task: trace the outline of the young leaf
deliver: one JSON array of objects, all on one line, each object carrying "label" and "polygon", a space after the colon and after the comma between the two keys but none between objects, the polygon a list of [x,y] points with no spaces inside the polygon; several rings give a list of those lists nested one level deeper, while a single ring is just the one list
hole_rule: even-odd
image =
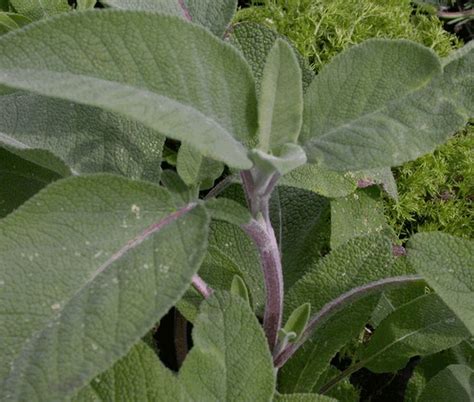
[{"label": "young leaf", "polygon": [[23,15],[27,17],[32,20],[37,20],[50,17],[57,14],[65,12],[70,11],[70,7],[67,0],[50,0],[46,1],[26,0],[10,0],[11,5],[18,13]]},{"label": "young leaf", "polygon": [[62,177],[51,171],[40,167],[32,163],[20,158],[4,149],[0,148],[0,219],[15,209],[45,186],[50,183]]},{"label": "young leaf", "polygon": [[411,238],[408,244],[408,259],[418,273],[423,275],[427,282],[439,295],[443,300],[457,315],[463,322],[473,335],[474,333],[474,268],[473,264],[474,242],[470,240],[453,237],[446,233],[418,233]]},{"label": "young leaf", "polygon": [[303,96],[301,71],[294,52],[288,43],[278,38],[269,52],[264,68],[258,104],[259,122],[259,149],[264,152],[274,152],[279,153],[281,147],[288,143],[296,143],[302,124],[303,102]]},{"label": "young leaf", "polygon": [[306,90],[314,77],[314,73],[309,67],[305,59],[294,47],[287,38],[268,28],[259,24],[248,22],[234,24],[230,30],[229,37],[230,43],[240,50],[252,69],[256,82],[257,89],[259,93],[263,74],[264,67],[268,55],[275,42],[279,39],[286,41],[293,49],[293,51],[297,58],[302,74],[302,78],[303,90]]},{"label": "young leaf", "polygon": [[270,175],[275,172],[283,175],[306,163],[306,155],[303,149],[298,145],[289,143],[282,146],[279,152],[274,155],[267,153],[257,149],[250,151],[250,157],[258,169],[266,174]]},{"label": "young leaf", "polygon": [[445,401],[468,402],[472,401],[474,398],[474,370],[464,365],[450,365],[432,378],[423,391],[418,400],[420,402],[441,402]]},{"label": "young leaf", "polygon": [[[352,239],[313,265],[306,275],[293,285],[287,292],[285,306],[286,315],[301,304],[307,302],[311,304],[313,311],[317,311],[330,301],[353,288],[375,280],[398,275],[398,267],[394,265],[390,241],[382,236],[371,235]],[[311,392],[316,384],[319,376],[326,369],[334,355],[351,339],[359,334],[367,322],[371,312],[376,305],[377,297],[371,296],[350,305],[323,324],[313,335],[281,369],[279,378],[280,390],[284,392]]]},{"label": "young leaf", "polygon": [[432,293],[418,298],[401,307],[387,317],[377,328],[367,348],[361,352],[357,367],[366,367],[375,372],[391,372],[403,368],[412,356],[432,354],[455,345],[469,337],[469,333],[465,327],[436,294]]},{"label": "young leaf", "polygon": [[331,248],[335,249],[352,238],[355,237],[377,233],[384,234],[390,230],[385,218],[379,190],[377,189],[370,188],[366,189],[361,189],[348,196],[331,200]]},{"label": "young leaf", "polygon": [[[453,95],[450,100],[442,90],[442,84],[445,79],[440,61],[432,51],[414,43],[402,40],[370,40],[352,48],[338,56],[318,74],[306,93],[303,129],[300,138],[308,153],[308,158],[334,170],[358,170],[398,165],[430,151],[465,124],[466,116],[459,111]],[[454,85],[453,91],[459,91],[459,87]]]},{"label": "young leaf", "polygon": [[164,401],[171,399],[178,401],[184,400],[185,395],[183,387],[179,383],[175,375],[161,363],[157,355],[145,342],[141,341],[129,351],[127,355],[115,363],[113,367],[97,377],[87,386],[82,389],[77,395],[72,398],[72,402],[139,401]]},{"label": "young leaf", "polygon": [[224,167],[222,163],[203,157],[196,148],[184,142],[180,147],[178,152],[176,168],[179,175],[188,186],[197,186],[204,190],[211,188],[214,184],[214,180],[218,178],[222,174]]},{"label": "young leaf", "polygon": [[179,372],[179,379],[186,389],[187,393],[194,401],[228,401],[245,400],[266,401],[272,398],[275,386],[275,372],[267,341],[260,324],[246,302],[239,297],[226,293],[217,292],[204,302],[194,327],[193,334],[194,345]]},{"label": "young leaf", "polygon": [[182,295],[200,266],[206,250],[209,219],[203,206],[191,204],[177,210],[171,195],[164,189],[150,184],[107,175],[99,175],[61,180],[50,185],[16,211],[0,221],[0,388],[0,400],[63,400],[117,360],[159,320]]},{"label": "young leaf", "polygon": [[231,290],[231,294],[235,295],[241,298],[249,305],[250,305],[249,293],[247,287],[241,277],[237,275],[234,275],[232,282],[230,292]]},{"label": "young leaf", "polygon": [[43,158],[44,150],[49,151],[61,159],[76,174],[107,172],[121,175],[136,179],[144,179],[155,182],[159,182],[161,171],[160,165],[164,137],[140,123],[125,118],[117,114],[90,107],[22,92],[17,92],[12,94],[0,97],[0,144],[8,146],[11,151],[24,158],[61,174],[65,173],[58,170],[57,161]]},{"label": "young leaf", "polygon": [[8,12],[0,12],[0,35],[19,28],[32,22],[26,17],[19,14]]},{"label": "young leaf", "polygon": [[254,83],[248,65],[235,49],[219,40],[204,29],[171,16],[156,13],[115,11],[72,13],[39,23],[27,30],[13,32],[6,41],[0,36],[0,53],[10,55],[0,60],[0,83],[12,87],[103,108],[129,117],[167,136],[192,144],[204,155],[224,162],[235,168],[246,169],[252,167],[245,148],[238,140],[248,144],[255,136],[257,120]]},{"label": "young leaf", "polygon": [[310,316],[311,307],[310,303],[304,303],[293,311],[290,315],[283,328],[286,333],[290,333],[291,332],[295,333],[296,337],[294,340],[295,341],[299,339],[307,324]]}]

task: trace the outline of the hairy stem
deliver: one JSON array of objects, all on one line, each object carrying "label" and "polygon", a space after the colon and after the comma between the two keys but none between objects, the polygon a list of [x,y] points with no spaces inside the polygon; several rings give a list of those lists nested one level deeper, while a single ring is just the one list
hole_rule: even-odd
[{"label": "hairy stem", "polygon": [[281,258],[279,247],[269,216],[269,202],[272,191],[278,179],[278,175],[273,175],[262,181],[260,185],[256,184],[251,171],[244,171],[241,174],[243,184],[249,208],[254,218],[249,224],[243,225],[243,229],[252,239],[257,247],[260,257],[265,284],[266,299],[263,326],[269,345],[271,352],[276,347],[278,334],[281,327],[283,306],[283,280]]},{"label": "hairy stem", "polygon": [[213,292],[213,289],[197,274],[195,274],[192,279],[192,284],[195,289],[206,299],[210,297]]},{"label": "hairy stem", "polygon": [[236,175],[229,175],[222,180],[217,184],[204,196],[204,200],[208,200],[215,197],[225,190],[227,187],[231,185],[233,180],[236,178]]},{"label": "hairy stem", "polygon": [[296,343],[288,345],[274,360],[275,367],[282,367],[307,340],[312,336],[313,332],[329,319],[333,315],[348,305],[357,301],[374,293],[416,282],[424,282],[420,275],[408,275],[381,279],[352,289],[324,305],[310,320],[300,340]]}]

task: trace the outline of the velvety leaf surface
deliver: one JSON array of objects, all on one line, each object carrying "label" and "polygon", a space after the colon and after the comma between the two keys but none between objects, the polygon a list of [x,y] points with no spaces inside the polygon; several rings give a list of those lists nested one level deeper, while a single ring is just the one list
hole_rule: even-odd
[{"label": "velvety leaf surface", "polygon": [[464,365],[450,365],[430,380],[420,396],[419,402],[442,402],[446,401],[469,402],[474,399],[474,370]]},{"label": "velvety leaf surface", "polygon": [[0,147],[0,219],[18,207],[24,202],[48,184],[62,177],[49,170],[42,168],[15,155]]},{"label": "velvety leaf surface", "polygon": [[192,22],[197,23],[209,29],[211,32],[220,37],[222,36],[228,27],[232,19],[237,8],[237,0],[222,0],[218,1],[212,0],[183,0],[189,13]]},{"label": "velvety leaf surface", "polygon": [[288,186],[278,186],[272,195],[271,206],[271,212],[272,222],[278,237],[281,236],[281,246],[283,270],[285,289],[287,290],[311,268],[329,249],[330,223],[330,206],[328,200],[311,192]]},{"label": "velvety leaf surface", "polygon": [[97,377],[86,387],[82,389],[71,401],[76,402],[91,402],[95,401],[112,402],[143,401],[184,401],[184,391],[178,382],[177,377],[161,363],[155,352],[145,343],[141,341],[132,348],[126,356],[118,361],[113,367]]},{"label": "velvety leaf surface", "polygon": [[384,320],[378,327],[371,339],[368,347],[361,352],[358,366],[368,368],[374,372],[392,372],[403,368],[412,356],[432,354],[455,345],[469,337],[469,333],[463,324],[436,294],[432,293],[418,298],[397,309]]},{"label": "velvety leaf surface", "polygon": [[454,96],[450,99],[443,94],[442,83],[444,79],[440,60],[430,49],[404,40],[376,40],[367,41],[344,52],[333,59],[313,81],[305,96],[305,110],[303,128],[300,140],[306,147],[309,159],[333,170],[357,170],[398,165],[430,151],[445,140],[466,122],[466,116],[460,111]]},{"label": "velvety leaf surface", "polygon": [[240,50],[251,67],[256,81],[257,89],[260,89],[266,59],[269,52],[277,39],[281,39],[287,41],[293,48],[298,60],[302,72],[303,90],[307,88],[314,77],[314,72],[308,66],[304,58],[292,45],[287,38],[268,28],[259,24],[248,22],[233,25],[229,34],[229,39],[232,44]]},{"label": "velvety leaf surface", "polygon": [[59,157],[76,174],[107,172],[138,179],[143,179],[158,182],[161,174],[160,164],[164,137],[140,123],[129,120],[117,114],[107,112],[100,109],[22,92],[18,92],[0,97],[0,143],[9,147],[11,151],[26,159],[63,175],[56,166],[57,162],[42,158],[38,150],[47,150]]},{"label": "velvety leaf surface", "polygon": [[474,241],[467,239],[457,238],[444,233],[418,233],[411,238],[408,244],[408,257],[411,263],[443,300],[458,316],[470,331],[474,335]]},{"label": "velvety leaf surface", "polygon": [[195,324],[193,331],[194,346],[188,355],[179,373],[179,378],[191,400],[202,401],[270,401],[273,397],[275,386],[275,372],[267,341],[262,328],[254,314],[241,298],[228,293],[216,292],[212,297],[204,302]]},{"label": "velvety leaf surface", "polygon": [[31,20],[26,17],[19,14],[8,12],[0,12],[0,35],[19,28],[31,22]]},{"label": "velvety leaf surface", "polygon": [[[286,315],[304,302],[309,302],[312,307],[312,312],[316,312],[327,303],[348,290],[372,281],[387,277],[400,275],[393,260],[390,242],[384,237],[372,235],[352,239],[322,259],[288,291],[285,303]],[[279,377],[280,391],[285,392],[311,392],[317,383],[318,378],[327,367],[331,359],[346,343],[360,332],[366,323],[377,301],[377,297],[372,296],[351,304],[345,309],[336,314],[319,328],[313,335],[282,368]]]},{"label": "velvety leaf surface", "polygon": [[366,189],[361,189],[352,194],[345,197],[337,198],[331,201],[331,248],[334,249],[345,243],[351,238],[366,235],[379,233],[384,234],[384,232],[389,230],[383,210],[383,206],[378,189],[370,188]]},{"label": "velvety leaf surface", "polygon": [[134,10],[151,11],[169,14],[181,17],[185,19],[186,17],[185,10],[182,5],[183,3],[178,0],[102,0],[101,3],[114,8],[129,10]]},{"label": "velvety leaf surface", "polygon": [[213,187],[215,180],[222,174],[224,167],[222,163],[205,157],[194,147],[186,143],[182,143],[178,152],[176,168],[179,175],[188,186],[197,186],[203,190]]},{"label": "velvety leaf surface", "polygon": [[10,0],[11,6],[19,13],[27,17],[32,20],[37,20],[50,17],[57,14],[69,11],[71,9],[69,5],[67,0]]},{"label": "velvety leaf surface", "polygon": [[296,143],[302,125],[303,103],[302,74],[295,55],[289,44],[281,39],[277,39],[271,49],[267,57],[263,72],[258,108],[259,116],[259,148],[265,152],[272,151],[278,151],[285,143]]},{"label": "velvety leaf surface", "polygon": [[125,354],[184,293],[201,263],[207,246],[208,217],[203,207],[192,204],[178,211],[171,195],[164,189],[154,185],[107,175],[66,179],[54,183],[34,197],[18,210],[0,221],[0,392],[0,400],[62,400],[85,384]]},{"label": "velvety leaf surface", "polygon": [[210,214],[213,219],[220,220],[239,226],[249,223],[252,218],[250,213],[248,209],[244,207],[239,203],[235,201],[222,197],[211,199],[206,201],[206,207]]},{"label": "velvety leaf surface", "polygon": [[238,140],[248,144],[254,137],[257,123],[255,90],[250,68],[236,50],[216,38],[205,29],[172,16],[155,13],[108,10],[66,14],[57,18],[41,22],[27,29],[12,32],[5,41],[0,36],[0,53],[10,56],[0,60],[0,83],[16,88],[103,108],[136,120],[166,136],[192,144],[204,155],[223,161],[235,168],[249,168],[251,163],[246,154],[246,149]]}]

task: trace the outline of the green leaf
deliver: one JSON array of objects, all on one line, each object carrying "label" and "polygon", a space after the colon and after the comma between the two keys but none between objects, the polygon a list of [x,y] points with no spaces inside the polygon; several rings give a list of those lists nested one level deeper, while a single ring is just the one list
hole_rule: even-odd
[{"label": "green leaf", "polygon": [[5,11],[9,11],[9,0],[0,0],[0,10]]},{"label": "green leaf", "polygon": [[129,351],[127,355],[115,363],[113,367],[97,377],[87,386],[82,389],[76,396],[72,398],[72,402],[113,401],[164,401],[169,400],[171,396],[177,400],[184,400],[184,390],[179,384],[175,375],[162,364],[153,350],[145,342],[141,341]]},{"label": "green leaf", "polygon": [[19,156],[65,176],[63,163],[58,164],[57,160],[46,156],[45,150],[57,156],[76,174],[83,174],[105,172],[117,174],[136,179],[144,179],[155,182],[159,181],[161,173],[160,163],[164,138],[156,132],[139,123],[132,121],[114,113],[110,113],[99,109],[21,92],[0,97],[0,143]]},{"label": "green leaf", "polygon": [[201,401],[235,401],[239,400],[260,401],[271,400],[275,387],[275,372],[267,341],[260,324],[248,305],[241,298],[227,293],[216,292],[213,296],[204,302],[194,327],[193,334],[194,345],[179,372],[179,378],[192,400]]},{"label": "green leaf", "polygon": [[8,12],[0,12],[0,35],[16,29],[18,29],[27,24],[31,23],[30,19],[22,15],[14,13]]},{"label": "green leaf", "polygon": [[[154,13],[110,10],[66,14],[60,17],[39,23],[27,30],[14,32],[4,41],[0,36],[0,52],[9,56],[0,60],[0,83],[16,88],[103,108],[138,121],[166,136],[192,144],[204,155],[224,162],[235,168],[246,169],[252,167],[245,148],[238,140],[248,144],[255,136],[257,120],[254,82],[247,64],[235,49],[219,40],[204,29],[171,16]],[[55,37],[53,45],[50,38]]]},{"label": "green leaf", "polygon": [[237,0],[222,0],[218,1],[212,0],[184,0],[192,22],[197,23],[205,27],[219,37],[222,37],[224,33],[227,29],[237,9]]},{"label": "green leaf", "polygon": [[269,53],[277,39],[285,40],[292,48],[298,60],[302,73],[302,84],[305,91],[314,77],[314,73],[309,67],[303,56],[296,50],[291,42],[287,38],[268,28],[259,24],[245,22],[233,25],[229,35],[229,40],[236,48],[240,50],[252,69],[256,82],[257,90],[260,90],[264,67]]},{"label": "green leaf", "polygon": [[463,322],[473,335],[474,333],[474,267],[473,262],[474,244],[472,240],[457,238],[444,233],[418,233],[411,238],[408,244],[408,257],[415,270],[420,273],[443,300],[457,315]]},{"label": "green leaf", "polygon": [[[356,389],[354,385],[351,383],[349,378],[345,378],[339,382],[330,390],[324,395],[326,395],[335,399],[342,402],[359,402],[361,399],[361,392],[360,388]],[[318,378],[318,383],[315,387],[316,390],[320,388],[333,378],[341,374],[341,371],[334,366],[330,365],[324,373]]]},{"label": "green leaf", "polygon": [[423,391],[418,401],[421,402],[442,402],[446,401],[469,402],[474,399],[474,370],[464,365],[451,365],[432,378]]},{"label": "green leaf", "polygon": [[70,11],[70,7],[67,0],[49,0],[45,1],[29,0],[10,0],[11,5],[18,13],[23,15],[27,17],[32,20],[37,20],[50,17],[57,14],[65,12]]},{"label": "green leaf", "polygon": [[[286,316],[295,308],[306,302],[310,303],[313,311],[317,312],[327,303],[353,288],[372,281],[392,276],[397,276],[399,267],[393,264],[392,248],[389,240],[381,236],[372,235],[352,239],[313,265],[306,275],[304,276],[290,288],[286,295],[285,308]],[[319,377],[328,366],[332,358],[345,344],[361,332],[377,302],[377,296],[371,296],[354,303],[335,315],[314,332],[312,336],[281,369],[279,380],[280,392],[311,392],[317,383]]]},{"label": "green leaf", "polygon": [[163,170],[161,177],[161,182],[171,193],[173,197],[178,205],[183,205],[196,200],[198,197],[197,189],[188,187],[174,170]]},{"label": "green leaf", "polygon": [[205,205],[213,219],[221,220],[239,226],[249,223],[252,218],[250,213],[247,209],[237,202],[223,197],[207,200]]},{"label": "green leaf", "polygon": [[96,0],[77,0],[77,10],[84,10],[92,8],[94,8],[97,2]]},{"label": "green leaf", "polygon": [[298,145],[289,143],[282,146],[279,152],[274,155],[255,149],[251,150],[249,155],[252,160],[258,169],[266,174],[270,175],[275,172],[277,172],[282,175],[287,173],[306,163],[306,155],[303,149]]},{"label": "green leaf", "polygon": [[[441,62],[431,49],[403,40],[376,40],[367,41],[346,51],[337,57],[319,73],[306,93],[303,129],[299,140],[305,147],[310,161],[319,163],[327,168],[340,171],[370,169],[380,167],[395,166],[431,151],[466,123],[466,118],[455,103],[455,97],[443,93],[443,81],[447,79],[443,74]],[[456,86],[451,90],[458,91],[460,87]]]},{"label": "green leaf", "polygon": [[367,189],[361,189],[348,196],[331,200],[331,248],[335,249],[352,238],[377,233],[385,234],[389,229],[384,213],[382,201],[378,189],[369,188]]},{"label": "green leaf", "polygon": [[183,143],[178,152],[176,169],[179,175],[188,186],[197,186],[204,190],[212,187],[216,179],[221,176],[224,168],[223,164],[221,163],[205,157],[194,147],[186,143]]},{"label": "green leaf", "polygon": [[283,39],[277,39],[271,49],[267,57],[263,72],[258,108],[259,118],[259,149],[265,152],[278,152],[286,143],[296,143],[301,129],[303,109],[303,96],[301,71],[292,48]]},{"label": "green leaf", "polygon": [[311,307],[310,303],[305,303],[295,309],[290,315],[283,328],[286,333],[294,332],[296,336],[295,341],[299,339],[307,325],[308,321],[310,317]]},{"label": "green leaf", "polygon": [[0,395],[0,399],[27,400],[63,400],[124,355],[179,299],[190,284],[202,261],[207,247],[208,215],[203,207],[193,204],[177,210],[173,197],[164,189],[148,183],[130,180],[110,175],[98,175],[61,180],[50,185],[16,211],[0,221]]},{"label": "green leaf", "polygon": [[48,184],[60,178],[59,175],[51,171],[40,167],[32,163],[20,158],[4,149],[0,148],[0,219],[18,207],[24,202]]},{"label": "green leaf", "polygon": [[333,398],[324,395],[304,393],[299,393],[297,394],[275,394],[273,401],[276,402],[336,402],[337,400]]},{"label": "green leaf", "polygon": [[311,192],[287,186],[278,186],[272,194],[270,209],[273,226],[278,237],[282,237],[279,242],[281,250],[285,289],[290,289],[294,283],[298,280],[325,254],[329,251],[330,223],[330,206],[328,200]]},{"label": "green leaf", "polygon": [[129,10],[150,11],[164,13],[172,15],[181,17],[185,19],[186,17],[185,11],[181,4],[178,0],[102,0],[101,3],[108,6],[120,9]]},{"label": "green leaf", "polygon": [[246,303],[250,305],[249,293],[247,287],[245,283],[240,276],[236,275],[234,275],[234,277],[232,281],[230,290],[231,294],[235,295],[243,299]]},{"label": "green leaf", "polygon": [[462,323],[436,294],[432,293],[418,298],[397,309],[384,320],[377,328],[367,348],[360,353],[360,360],[357,364],[358,367],[366,367],[375,372],[392,372],[403,368],[411,357],[419,355],[426,355],[438,352],[453,346],[469,337],[469,333]]}]

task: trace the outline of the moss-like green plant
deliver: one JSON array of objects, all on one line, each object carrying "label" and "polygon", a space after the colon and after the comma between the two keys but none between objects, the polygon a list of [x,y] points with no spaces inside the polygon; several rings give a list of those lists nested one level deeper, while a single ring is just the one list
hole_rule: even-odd
[{"label": "moss-like green plant", "polygon": [[[457,38],[444,30],[441,21],[433,15],[414,10],[409,0],[267,0],[253,2],[253,6],[239,11],[235,21],[254,21],[265,25],[290,38],[298,49],[309,61],[315,71],[347,47],[373,37],[403,38],[415,41],[430,47],[440,55],[445,56],[461,44]],[[404,238],[417,231],[440,230],[459,236],[472,237],[473,229],[469,222],[472,217],[472,205],[474,156],[471,150],[474,145],[474,130],[471,126],[434,152],[395,170],[399,192],[399,201],[395,202],[387,197],[385,204],[386,216],[400,237]]]},{"label": "moss-like green plant", "polygon": [[414,12],[409,0],[267,0],[263,1],[253,1],[254,6],[238,11],[235,21],[254,21],[265,25],[290,38],[297,48],[310,62],[313,68],[317,70],[334,56],[349,46],[373,37],[396,38],[405,38],[415,41],[432,48],[442,56],[447,55],[453,47],[457,47],[459,43],[456,37],[443,30],[441,22],[435,16]]}]

